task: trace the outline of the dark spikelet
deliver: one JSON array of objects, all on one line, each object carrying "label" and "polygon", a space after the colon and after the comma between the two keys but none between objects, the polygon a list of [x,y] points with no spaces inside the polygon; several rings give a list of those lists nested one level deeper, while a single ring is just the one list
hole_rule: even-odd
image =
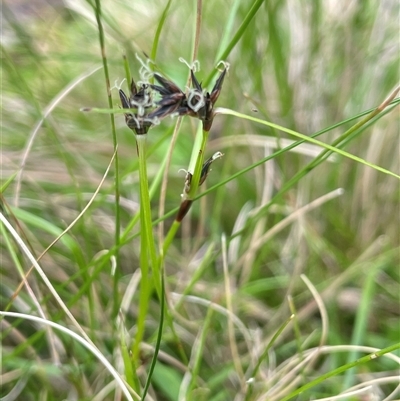
[{"label": "dark spikelet", "polygon": [[131,95],[132,96],[138,95],[137,94],[137,88],[135,83],[133,79],[132,78],[130,87]]},{"label": "dark spikelet", "polygon": [[161,95],[161,99],[156,102],[158,108],[152,112],[149,116],[150,118],[154,117],[163,118],[167,116],[175,113],[185,105],[186,99],[186,95],[180,90],[178,86],[171,81],[167,80],[158,74],[153,75],[161,86],[157,85],[151,85],[151,88],[156,91]]},{"label": "dark spikelet", "polygon": [[211,100],[212,103],[214,104],[217,100],[220,94],[222,87],[223,82],[226,74],[226,68],[225,68],[220,75],[215,84],[210,96]]},{"label": "dark spikelet", "polygon": [[218,151],[212,156],[204,162],[202,168],[199,182],[199,186],[203,184],[208,175],[211,170],[210,169],[212,163],[223,156],[223,153],[222,153]]},{"label": "dark spikelet", "polygon": [[160,93],[161,95],[166,96],[171,94],[170,90],[158,85],[156,85],[150,84],[151,88],[156,91]]},{"label": "dark spikelet", "polygon": [[185,199],[181,204],[179,209],[175,220],[180,223],[189,211],[193,202],[192,200]]},{"label": "dark spikelet", "polygon": [[158,105],[163,106],[175,104],[178,106],[182,103],[181,102],[185,100],[185,95],[182,93],[176,93],[169,95],[165,96],[159,101],[157,103]]},{"label": "dark spikelet", "polygon": [[123,107],[124,109],[128,109],[130,108],[129,101],[127,97],[124,92],[120,89],[119,92],[120,99]]},{"label": "dark spikelet", "polygon": [[[158,74],[154,74],[155,79],[156,79],[161,86],[165,89],[166,94],[180,93],[184,94],[183,93],[177,85],[171,81],[169,81],[160,75]],[[152,85],[152,89],[159,90],[156,88],[161,88],[158,86]]]},{"label": "dark spikelet", "polygon": [[186,105],[190,109],[186,114],[197,117],[202,121],[204,130],[208,132],[211,128],[214,116],[214,106],[218,98],[221,91],[224,78],[226,74],[226,69],[224,69],[217,80],[211,93],[207,92],[203,94],[201,83],[199,83],[192,70],[191,71],[192,84],[194,88],[194,95],[192,95],[192,99],[196,97],[196,93],[198,94],[199,100],[202,96],[204,100],[204,104],[201,108],[195,109],[194,108],[198,103],[192,101],[190,105],[187,101]]},{"label": "dark spikelet", "polygon": [[[130,94],[129,99],[121,89],[119,94],[123,108],[131,110],[125,114],[127,125],[138,134],[146,133],[153,123],[152,119],[161,119],[171,115],[187,116],[195,117],[201,120],[203,125],[203,130],[210,131],[214,116],[214,106],[220,94],[227,69],[225,68],[218,78],[212,90],[211,94],[203,90],[201,85],[194,74],[193,70],[190,71],[193,89],[191,89],[187,95],[173,82],[156,73],[153,75],[159,85],[149,84],[136,85],[133,78],[130,85]],[[154,102],[152,98],[153,91],[157,92],[162,98]]]},{"label": "dark spikelet", "polygon": [[125,120],[128,127],[138,135],[142,135],[147,133],[152,124],[148,116],[147,110],[153,107],[151,92],[149,86],[144,84],[138,87],[136,85],[133,79],[130,86],[130,97],[128,98],[121,88],[119,94],[121,102],[123,108],[129,110],[129,112],[125,113]]},{"label": "dark spikelet", "polygon": [[161,107],[159,107],[152,112],[148,114],[148,118],[150,119],[157,118],[161,119],[166,117],[176,112],[177,108],[178,107],[174,104],[170,105],[168,105]]},{"label": "dark spikelet", "polygon": [[191,76],[192,84],[195,88],[197,90],[201,92],[202,92],[201,82],[200,84],[194,74],[193,70],[191,70]]}]

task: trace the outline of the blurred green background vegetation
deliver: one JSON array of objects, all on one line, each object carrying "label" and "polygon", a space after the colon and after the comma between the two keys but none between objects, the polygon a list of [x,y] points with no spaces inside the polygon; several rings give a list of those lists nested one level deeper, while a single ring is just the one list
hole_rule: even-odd
[{"label": "blurred green background vegetation", "polygon": [[[285,146],[293,138],[283,132],[231,116],[217,115],[210,134],[206,157],[220,150],[225,156],[214,163],[204,188],[217,187],[194,205],[165,259],[167,291],[177,333],[188,359],[199,349],[202,354],[196,382],[186,396],[192,400],[244,400],[245,379],[254,361],[283,322],[296,310],[295,324],[291,324],[278,338],[261,367],[249,400],[281,400],[292,381],[285,365],[322,342],[323,325],[315,299],[299,275],[304,274],[321,294],[329,322],[324,345],[360,345],[383,348],[399,341],[399,179],[335,154],[295,183],[280,198],[272,198],[293,176],[317,156],[322,149],[305,143],[279,155],[224,184],[219,183]],[[3,211],[36,257],[78,216],[98,186],[112,156],[113,148],[109,114],[81,112],[82,107],[108,108],[95,15],[89,0],[43,1],[5,1],[2,5],[2,146],[1,173]],[[307,135],[332,127],[317,139],[330,144],[360,119],[349,120],[379,105],[393,90],[399,82],[399,4],[395,1],[298,1],[265,0],[225,60],[231,64],[217,105],[265,120]],[[124,375],[120,356],[121,337],[132,338],[137,314],[137,292],[128,293],[139,264],[139,238],[134,238],[120,249],[118,292],[129,301],[123,313],[123,329],[115,331],[116,321],[112,316],[114,284],[112,263],[96,264],[102,254],[114,245],[115,215],[114,178],[111,170],[93,204],[63,240],[54,245],[40,263],[58,293],[95,344]],[[3,320],[2,397],[20,385],[19,400],[119,399],[114,390],[102,395],[101,391],[112,380],[91,354],[59,332],[52,344],[42,328],[23,321]],[[114,105],[120,105],[117,88],[125,76],[122,55],[126,55],[134,80],[139,79],[140,58],[150,55],[163,11],[167,11],[154,63],[156,69],[185,89],[189,69],[179,58],[191,61],[196,22],[195,1],[172,1],[168,10],[166,1],[101,1],[108,64]],[[219,0],[203,2],[197,59],[201,62],[198,80],[207,80],[254,3],[250,1]],[[399,175],[399,107],[358,129],[342,149]],[[395,376],[397,363],[384,358],[319,384],[295,399],[304,400],[333,396],[356,383],[378,380],[364,399],[382,399],[395,391],[400,382],[378,382],[382,378]],[[116,115],[121,197],[121,227],[125,229],[139,208],[139,181],[135,139],[120,113]],[[27,313],[37,310],[25,287],[11,299],[30,264],[3,229],[1,236],[1,308]],[[166,328],[150,394],[153,400],[178,400],[189,365],[180,359],[172,333]],[[196,130],[196,121],[185,117],[172,155],[165,201],[166,213],[178,206],[188,164]],[[176,120],[168,118],[149,132],[148,174],[151,185],[162,167]],[[362,355],[355,349],[325,353],[296,376],[295,388]],[[28,279],[48,318],[66,326],[70,324],[35,272]],[[154,297],[149,312],[140,373],[145,378],[159,316],[159,303]],[[208,301],[227,307],[227,278],[222,266],[226,251],[232,312],[243,326],[234,326],[234,347],[226,313],[215,311],[208,322]],[[335,195],[304,213],[296,214],[299,209],[335,190]],[[159,218],[160,183],[152,199],[153,219]],[[201,348],[197,340],[206,326],[207,332]],[[175,308],[180,294],[192,295]],[[164,221],[166,230],[172,222],[171,216]],[[232,235],[244,226],[241,235]],[[223,234],[228,241],[224,250]]]}]

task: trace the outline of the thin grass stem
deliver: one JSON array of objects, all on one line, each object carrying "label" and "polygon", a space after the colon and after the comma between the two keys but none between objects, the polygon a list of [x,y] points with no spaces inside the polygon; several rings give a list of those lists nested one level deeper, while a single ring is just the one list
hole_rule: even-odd
[{"label": "thin grass stem", "polygon": [[378,358],[386,354],[388,354],[400,349],[400,343],[393,344],[393,345],[372,353],[356,360],[341,366],[338,368],[326,373],[321,375],[317,378],[302,386],[297,389],[281,399],[281,401],[287,401],[293,398],[297,395],[304,392],[309,389],[321,383],[329,378],[333,377],[350,369],[354,367],[360,366]]},{"label": "thin grass stem", "polygon": [[[71,330],[59,324],[42,318],[21,313],[10,312],[0,311],[0,316],[5,316],[17,318],[21,318],[27,320],[38,322],[59,330],[63,332],[80,343],[94,355],[95,355],[114,378],[120,387],[127,399],[127,400],[134,401],[130,391],[118,373],[103,354],[90,342],[89,342]],[[139,395],[133,392],[136,400],[140,400]]]},{"label": "thin grass stem", "polygon": [[[115,233],[114,240],[117,247],[115,255],[117,267],[114,272],[113,289],[113,315],[114,319],[118,315],[120,300],[118,288],[118,284],[121,276],[119,267],[120,263],[119,251],[121,219],[120,212],[120,192],[119,188],[120,184],[119,169],[119,160],[117,150],[118,142],[116,132],[116,128],[114,115],[111,113],[110,118],[111,130],[113,142],[114,154],[115,152],[114,164],[115,168],[114,175],[115,205]],[[113,102],[111,94],[111,90],[108,66],[105,45],[105,38],[102,20],[101,0],[95,0],[95,5],[94,9],[98,28],[99,40],[101,55],[103,66],[107,92],[108,104],[111,109],[113,108]]]},{"label": "thin grass stem", "polygon": [[161,277],[161,288],[160,311],[160,316],[159,325],[156,343],[153,356],[148,374],[142,395],[142,399],[145,400],[147,393],[151,383],[151,380],[157,361],[158,354],[161,346],[161,342],[162,338],[165,310],[165,287],[164,274]]},{"label": "thin grass stem", "polygon": [[[232,50],[237,44],[242,37],[244,33],[248,27],[250,23],[255,16],[264,1],[265,0],[256,0],[253,4],[250,9],[237,31],[225,49],[220,56],[220,60],[226,60]],[[204,81],[204,86],[207,86],[211,81],[217,71],[215,68],[207,77]]]}]

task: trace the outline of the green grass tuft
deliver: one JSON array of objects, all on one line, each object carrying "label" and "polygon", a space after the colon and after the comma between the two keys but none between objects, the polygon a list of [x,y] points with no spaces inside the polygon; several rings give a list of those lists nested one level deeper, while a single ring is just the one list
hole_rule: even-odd
[{"label": "green grass tuft", "polygon": [[[220,401],[269,401],[345,398],[350,400],[400,398],[399,259],[399,80],[398,5],[393,2],[301,2],[220,0],[207,2],[77,0],[64,2],[37,2],[29,6],[8,1],[2,3],[3,30],[1,75],[2,106],[0,315],[2,346],[1,399],[28,401],[89,400]],[[198,119],[186,116],[165,118],[141,137],[126,127],[118,89],[129,87],[131,76],[139,86],[140,69],[158,73],[177,84],[187,96],[194,58],[201,63],[195,76],[211,94],[223,60],[230,65],[215,107],[216,113],[209,133]],[[188,213],[180,222],[176,217],[185,200],[192,202]],[[216,160],[206,174],[203,162],[217,153]],[[186,169],[194,174],[188,185]],[[196,182],[207,174],[201,187]]]}]

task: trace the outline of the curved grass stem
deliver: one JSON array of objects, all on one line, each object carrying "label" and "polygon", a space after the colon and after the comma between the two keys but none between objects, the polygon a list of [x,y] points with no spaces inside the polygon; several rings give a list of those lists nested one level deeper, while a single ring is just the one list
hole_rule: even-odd
[{"label": "curved grass stem", "polygon": [[400,343],[396,343],[396,344],[372,353],[356,360],[324,374],[297,389],[280,400],[283,401],[287,401],[293,398],[297,395],[321,383],[329,378],[336,376],[354,367],[362,365],[376,359],[377,358],[400,349]]}]

